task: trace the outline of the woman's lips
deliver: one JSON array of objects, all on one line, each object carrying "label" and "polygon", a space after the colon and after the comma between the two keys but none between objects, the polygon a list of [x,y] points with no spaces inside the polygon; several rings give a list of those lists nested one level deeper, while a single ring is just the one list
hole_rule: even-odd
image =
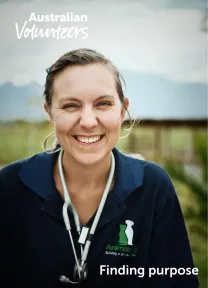
[{"label": "woman's lips", "polygon": [[103,133],[103,135],[99,135],[91,137],[78,136],[76,135],[72,137],[80,144],[83,145],[89,145],[87,146],[95,145],[101,141],[103,139],[104,135]]}]

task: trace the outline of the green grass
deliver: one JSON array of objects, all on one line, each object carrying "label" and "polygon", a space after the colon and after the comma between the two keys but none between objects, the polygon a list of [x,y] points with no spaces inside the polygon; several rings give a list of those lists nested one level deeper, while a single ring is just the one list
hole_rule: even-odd
[{"label": "green grass", "polygon": [[0,164],[3,165],[32,155],[41,151],[42,151],[41,144],[43,143],[44,139],[52,130],[50,127],[50,124],[40,123],[33,124],[25,123],[15,123],[7,125],[0,126],[0,136],[1,134],[0,149],[1,152],[0,157]]},{"label": "green grass", "polygon": [[[193,219],[185,218],[185,221],[188,232],[190,243],[192,249],[192,253],[194,261],[195,267],[197,267],[199,271],[199,275],[198,276],[200,283],[200,288],[207,288],[207,284],[206,286],[207,280],[207,236],[203,234],[200,233],[199,229],[193,229],[194,226],[200,227],[202,225],[204,230],[204,225],[201,223],[197,222]],[[187,185],[183,184],[180,183],[174,180],[173,179],[173,183],[176,189],[177,193],[183,213],[187,212],[187,207],[191,207],[197,211],[198,209],[198,205],[196,200],[193,196]]]}]

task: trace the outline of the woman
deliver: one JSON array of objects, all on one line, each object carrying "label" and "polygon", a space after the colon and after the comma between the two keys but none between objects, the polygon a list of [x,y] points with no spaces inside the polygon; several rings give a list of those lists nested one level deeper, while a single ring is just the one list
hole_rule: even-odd
[{"label": "woman", "polygon": [[124,97],[119,72],[112,63],[101,54],[89,49],[79,49],[65,54],[48,69],[45,86],[45,108],[57,138],[55,149],[9,164],[0,171],[1,190],[0,212],[1,230],[1,252],[2,266],[0,287],[68,287],[76,283],[78,287],[111,287],[115,285],[119,287],[182,287],[197,288],[198,284],[193,262],[186,229],[177,196],[170,179],[164,170],[156,164],[128,157],[119,152],[115,147],[119,137],[121,125],[129,104],[128,99]]}]

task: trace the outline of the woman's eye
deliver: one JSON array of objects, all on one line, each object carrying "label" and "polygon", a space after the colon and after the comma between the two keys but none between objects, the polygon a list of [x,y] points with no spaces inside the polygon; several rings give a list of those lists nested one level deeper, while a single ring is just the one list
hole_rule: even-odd
[{"label": "woman's eye", "polygon": [[111,103],[109,102],[100,102],[99,101],[98,106],[111,106]]},{"label": "woman's eye", "polygon": [[75,104],[67,104],[65,105],[64,105],[63,109],[70,108],[75,108],[79,107]]}]

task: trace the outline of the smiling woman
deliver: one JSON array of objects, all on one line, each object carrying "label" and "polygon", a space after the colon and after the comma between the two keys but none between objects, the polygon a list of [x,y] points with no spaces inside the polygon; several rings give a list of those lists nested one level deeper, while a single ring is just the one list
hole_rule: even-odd
[{"label": "smiling woman", "polygon": [[[3,268],[0,272],[0,287],[61,287],[62,283],[68,283],[70,287],[75,283],[79,287],[124,287],[153,288],[157,287],[198,288],[197,271],[194,267],[189,242],[183,217],[174,186],[166,172],[159,166],[150,162],[125,156],[115,148],[120,135],[121,126],[128,109],[129,101],[124,95],[121,82],[121,76],[112,62],[96,51],[88,49],[78,49],[61,56],[47,71],[44,94],[45,100],[44,108],[47,113],[54,131],[46,139],[44,143],[45,151],[30,157],[5,166],[0,172],[0,228],[2,235],[0,253]],[[176,271],[172,277],[154,272],[157,268],[172,269]],[[50,150],[46,149],[47,140],[53,133],[56,138],[55,145]],[[140,275],[128,273],[139,269],[147,272]],[[177,272],[187,270],[195,273],[184,274]],[[112,269],[121,272],[109,274]]]},{"label": "smiling woman", "polygon": [[[64,163],[69,163],[74,166],[73,173],[78,176],[76,169],[82,164],[100,164],[108,169],[110,162],[109,154],[115,146],[118,140],[120,133],[121,124],[124,119],[126,109],[128,106],[128,99],[118,95],[115,82],[113,69],[109,65],[105,65],[98,63],[94,63],[86,65],[75,65],[67,67],[64,70],[54,77],[53,83],[50,94],[52,95],[50,102],[45,104],[45,108],[48,113],[60,146],[65,149]],[[93,183],[98,182],[94,179],[103,179],[95,173]],[[94,141],[94,137],[98,138],[95,145],[91,145]],[[80,142],[84,142],[89,145],[80,146]],[[68,177],[74,179],[72,175]],[[74,139],[79,140],[81,141],[74,141]]]}]

